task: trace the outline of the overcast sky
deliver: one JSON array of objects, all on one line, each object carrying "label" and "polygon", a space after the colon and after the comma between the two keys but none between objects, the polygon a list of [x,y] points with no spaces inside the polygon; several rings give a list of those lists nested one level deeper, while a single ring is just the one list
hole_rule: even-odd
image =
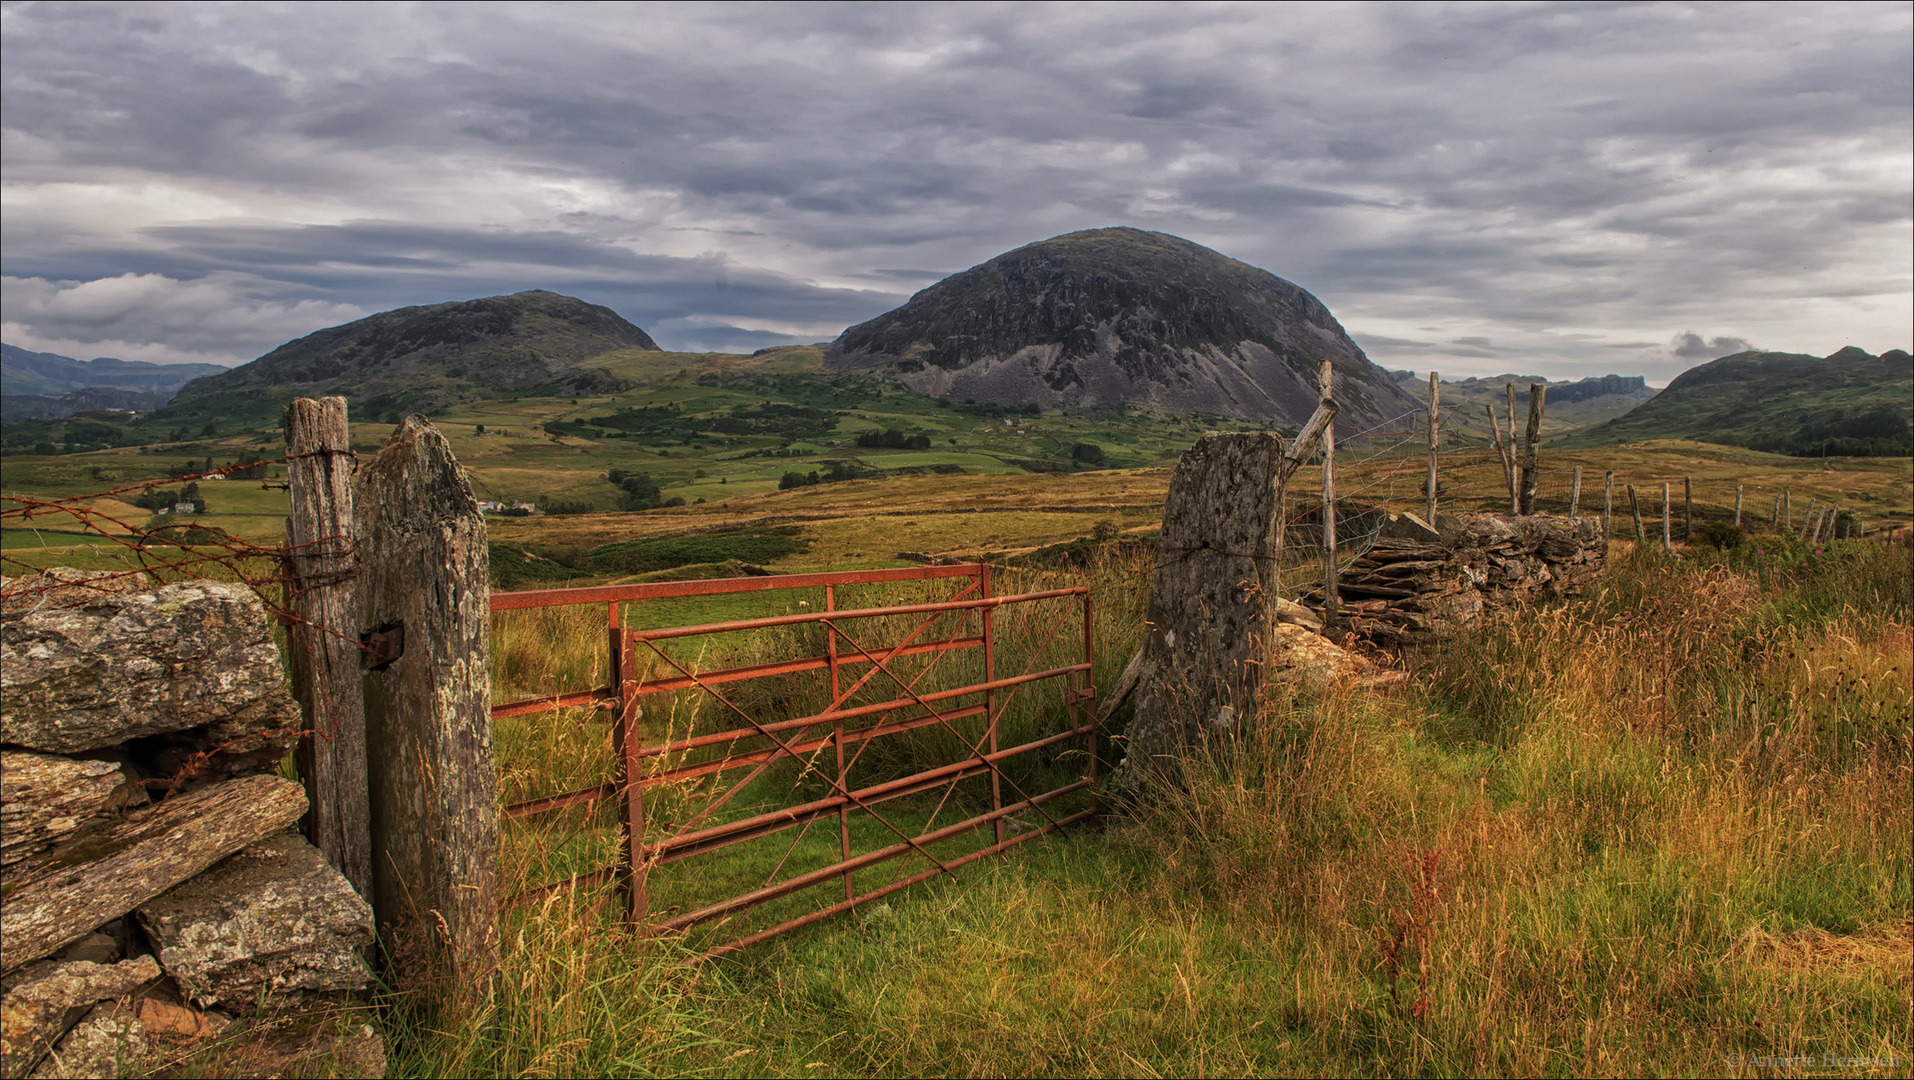
[{"label": "overcast sky", "polygon": [[738,350],[828,339],[942,277],[1029,242],[1079,229],[1122,224],[1184,236],[1293,281],[1319,296],[1378,364],[1452,375],[1644,373],[1657,386],[1686,367],[1747,346],[1825,354],[1850,343],[1878,353],[1914,337],[1914,28],[1909,4],[1438,5],[706,4],[8,4],[0,18],[0,255],[7,343],[83,357],[240,363],[312,330],[392,307],[547,288],[611,306],[669,348]]}]

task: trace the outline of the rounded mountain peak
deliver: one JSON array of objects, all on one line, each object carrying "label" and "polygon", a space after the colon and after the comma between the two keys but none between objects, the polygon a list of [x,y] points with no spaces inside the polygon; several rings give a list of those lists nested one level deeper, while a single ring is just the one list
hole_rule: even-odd
[{"label": "rounded mountain peak", "polygon": [[1335,364],[1343,423],[1379,421],[1415,406],[1380,367],[1370,363],[1319,299],[1289,281],[1181,237],[1123,226],[1070,233],[1015,249],[928,287],[897,309],[847,330],[825,351],[826,364],[836,370],[869,369],[898,379],[927,394],[1009,404],[1068,406],[1149,405],[1180,412],[1207,412],[1269,422],[1301,422],[1316,405],[1318,365],[1326,358]]}]

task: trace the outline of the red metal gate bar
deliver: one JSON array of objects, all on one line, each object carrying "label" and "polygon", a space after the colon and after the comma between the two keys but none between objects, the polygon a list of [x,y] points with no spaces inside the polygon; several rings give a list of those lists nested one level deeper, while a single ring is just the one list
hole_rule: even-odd
[{"label": "red metal gate bar", "polygon": [[[761,904],[840,878],[845,897],[837,903],[715,947],[705,955],[719,955],[845,910],[1084,819],[1094,808],[1056,818],[1044,805],[1095,783],[1096,724],[1084,720],[1083,703],[1094,698],[1090,597],[1082,587],[991,597],[989,567],[971,565],[551,590],[493,596],[495,612],[604,602],[613,657],[613,686],[509,702],[493,709],[501,719],[581,706],[614,709],[615,780],[507,806],[508,820],[561,810],[619,794],[625,804],[617,821],[621,853],[617,865],[523,891],[501,906],[516,907],[582,884],[618,879],[626,898],[626,919],[636,925],[645,919],[648,870],[796,828],[787,860],[814,822],[834,815],[839,819],[838,862],[657,922],[649,932],[667,932],[742,914]],[[637,600],[822,587],[824,610],[700,625],[639,630],[621,627],[620,604]],[[1083,662],[1032,672],[1066,622],[1053,623],[1021,674],[1004,679],[996,670],[995,611],[1006,606],[1075,596],[1082,609]],[[825,624],[825,654],[699,673],[659,647],[662,641],[812,623]],[[877,738],[940,724],[970,750],[966,757],[904,777],[854,789],[849,772]],[[701,823],[781,758],[789,757],[813,772],[824,749],[833,750],[835,767],[820,775],[834,790],[825,798],[700,828]],[[636,724],[640,696],[699,689],[749,726],[644,746]],[[717,689],[721,684],[813,671],[828,672],[830,705],[809,716],[760,722]],[[960,781],[991,777],[991,810],[938,829],[927,823],[914,838],[876,812],[876,804],[944,787],[947,801]],[[643,791],[742,769],[746,775],[669,836],[646,843]],[[1023,686],[1061,678],[1069,729],[1004,750],[997,739],[1007,704]],[[1031,796],[1001,771],[1003,761],[1082,737],[1087,741],[1088,769],[1080,780]],[[976,579],[950,600],[885,607],[838,609],[837,585],[966,577]],[[948,651],[981,648],[984,681],[956,688],[918,690]],[[925,617],[904,639],[867,648],[845,632],[845,621],[907,615]],[[853,872],[915,853],[936,865],[860,895]],[[902,841],[861,855],[851,853],[849,813],[859,808]],[[755,738],[774,745],[646,772],[645,760]],[[982,631],[917,642],[941,615],[978,611]],[[994,843],[952,858],[940,858],[928,848],[990,824]],[[902,691],[887,701],[846,707],[846,702],[880,673]],[[636,655],[640,642],[676,673],[641,679]],[[1032,809],[1049,822],[1006,839],[1004,818]],[[932,656],[907,679],[890,665],[900,657]],[[951,724],[981,715],[985,724],[974,742]],[[868,665],[848,689],[840,679],[845,666]],[[1002,786],[1007,782],[1022,799],[1006,806]],[[847,725],[864,717],[881,717],[866,727]],[[880,719],[913,708],[915,715]]]}]

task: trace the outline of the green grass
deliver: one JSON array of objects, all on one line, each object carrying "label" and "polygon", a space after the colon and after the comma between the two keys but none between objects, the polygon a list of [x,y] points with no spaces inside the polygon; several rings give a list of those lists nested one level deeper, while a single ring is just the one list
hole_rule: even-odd
[{"label": "green grass", "polygon": [[[1900,1057],[1900,1065],[1854,1073],[1906,1076],[1914,1018],[1914,880],[1906,838],[1914,829],[1909,550],[1841,543],[1817,556],[1769,541],[1732,552],[1619,557],[1591,596],[1493,622],[1411,659],[1412,686],[1388,697],[1347,690],[1319,698],[1272,688],[1256,735],[1235,755],[1198,770],[1188,788],[1065,837],[1047,839],[726,960],[684,968],[671,963],[697,941],[634,945],[583,895],[507,919],[506,971],[496,1010],[453,1030],[429,1030],[393,1013],[394,1075],[1210,1075],[1629,1075],[1733,1072],[1742,1056]],[[1140,566],[1096,569],[1106,667],[1125,658],[1141,612]],[[521,762],[522,779],[557,779],[565,753],[603,752],[602,730],[579,724],[557,742],[500,731],[501,757]],[[706,884],[723,889],[761,881],[784,847],[738,855]],[[589,649],[580,649],[561,678],[589,680]],[[494,653],[502,678],[530,652]],[[533,844],[512,858],[561,857]]]}]

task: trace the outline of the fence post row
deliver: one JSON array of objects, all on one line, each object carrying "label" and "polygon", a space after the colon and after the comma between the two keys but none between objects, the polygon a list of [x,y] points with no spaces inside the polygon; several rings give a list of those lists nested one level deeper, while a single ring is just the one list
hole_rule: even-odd
[{"label": "fence post row", "polygon": [[300,758],[308,795],[307,832],[313,843],[363,898],[373,898],[373,879],[365,717],[360,684],[362,663],[354,601],[357,558],[353,542],[352,460],[348,442],[347,403],[342,396],[319,400],[297,399],[283,410],[282,423],[288,454],[288,568],[296,623],[289,628],[288,648],[294,662],[307,735],[302,738]]}]

